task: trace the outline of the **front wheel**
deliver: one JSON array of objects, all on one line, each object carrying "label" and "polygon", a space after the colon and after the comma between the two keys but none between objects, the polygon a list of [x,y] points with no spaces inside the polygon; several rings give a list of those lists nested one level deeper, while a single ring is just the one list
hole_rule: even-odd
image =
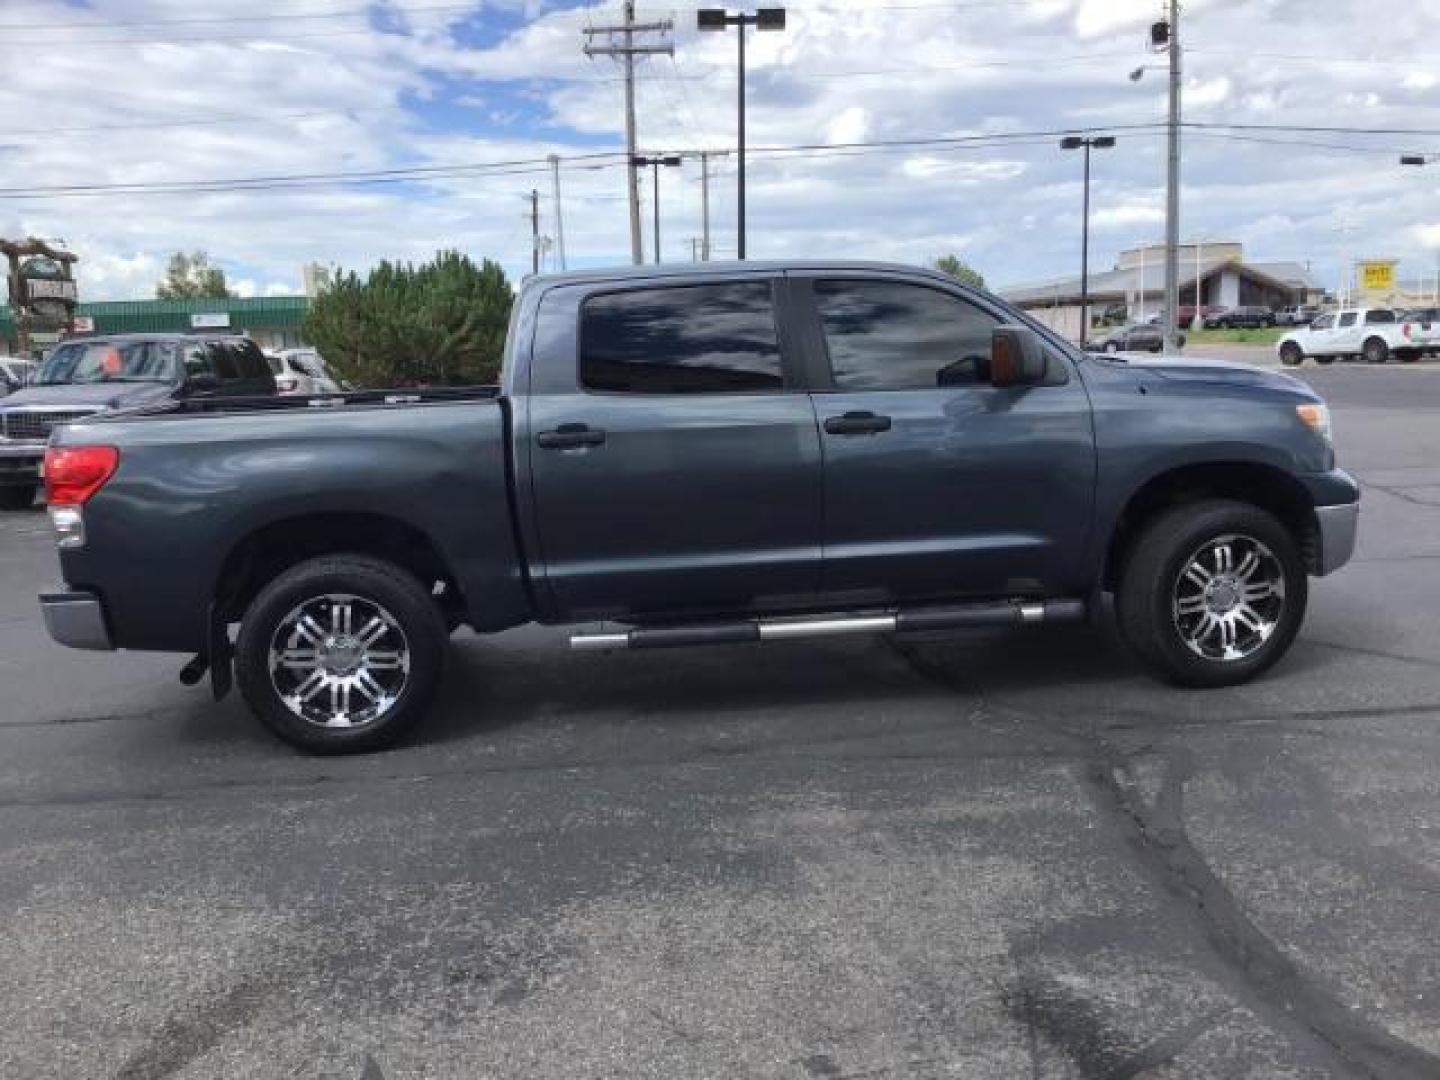
[{"label": "front wheel", "polygon": [[1307,601],[1308,580],[1295,538],[1274,516],[1256,506],[1232,500],[1208,500],[1179,506],[1153,521],[1141,534],[1124,566],[1116,599],[1118,623],[1123,638],[1148,667],[1171,682],[1188,687],[1219,687],[1243,683],[1273,665],[1289,648],[1300,628]]},{"label": "front wheel", "polygon": [[1304,356],[1303,349],[1297,344],[1293,342],[1288,342],[1281,346],[1279,353],[1282,364],[1289,366],[1298,366],[1303,362]]},{"label": "front wheel", "polygon": [[445,618],[423,585],[403,568],[369,556],[339,555],[308,560],[281,574],[261,591],[244,615],[235,653],[237,682],[252,712],[276,735],[295,746],[318,753],[341,753],[374,749],[393,741],[420,720],[429,708],[442,673],[448,636]]}]

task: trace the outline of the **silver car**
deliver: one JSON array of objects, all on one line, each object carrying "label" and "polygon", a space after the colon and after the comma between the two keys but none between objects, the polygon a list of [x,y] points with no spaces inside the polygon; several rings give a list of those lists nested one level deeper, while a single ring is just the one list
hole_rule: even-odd
[{"label": "silver car", "polygon": [[314,348],[293,348],[267,354],[267,359],[275,379],[278,392],[284,395],[322,395],[340,392],[340,385],[327,370],[319,353]]}]

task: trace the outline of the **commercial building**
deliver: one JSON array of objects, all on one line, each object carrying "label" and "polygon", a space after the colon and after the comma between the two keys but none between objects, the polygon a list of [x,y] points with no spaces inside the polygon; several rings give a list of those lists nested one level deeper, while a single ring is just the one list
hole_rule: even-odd
[{"label": "commercial building", "polygon": [[[1205,306],[1259,305],[1274,308],[1303,303],[1319,303],[1326,292],[1304,265],[1296,262],[1246,262],[1240,242],[1224,241],[1180,245],[1179,254],[1179,303],[1184,306]],[[1108,314],[1131,322],[1145,322],[1162,311],[1164,298],[1164,246],[1157,244],[1122,250],[1114,268],[1089,275],[1089,299],[1092,324]],[[1002,290],[1001,295],[1068,337],[1078,338],[1081,320],[1081,279],[1078,275]]]},{"label": "commercial building", "polygon": [[[245,333],[264,349],[286,348],[301,345],[300,329],[310,301],[307,296],[268,296],[251,298],[107,301],[78,304],[74,314],[75,331],[67,336],[83,336],[90,333],[172,332],[203,330]],[[18,351],[17,328],[11,309],[0,306],[0,350],[13,355]],[[37,349],[49,349],[55,341],[35,338]]]}]

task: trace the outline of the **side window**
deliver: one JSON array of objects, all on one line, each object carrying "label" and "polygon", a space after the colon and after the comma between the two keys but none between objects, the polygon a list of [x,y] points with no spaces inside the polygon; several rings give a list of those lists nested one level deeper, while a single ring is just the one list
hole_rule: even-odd
[{"label": "side window", "polygon": [[270,370],[263,353],[253,341],[246,340],[238,343],[234,346],[238,354],[237,363],[244,379],[264,381],[270,377]]},{"label": "side window", "polygon": [[1357,313],[1353,311],[1340,313],[1338,321],[1338,326],[1342,328],[1353,326],[1356,322]]},{"label": "side window", "polygon": [[186,378],[216,374],[209,351],[204,345],[185,345],[183,354]]},{"label": "side window", "polygon": [[616,392],[663,394],[782,391],[783,378],[771,289],[769,282],[747,282],[634,290],[592,297],[584,303],[581,315],[581,383],[588,389]]},{"label": "side window", "polygon": [[1366,312],[1366,323],[1371,325],[1380,324],[1393,324],[1396,320],[1395,314],[1392,310],[1382,309],[1370,310]]},{"label": "side window", "polygon": [[843,390],[890,390],[988,384],[991,335],[999,320],[967,301],[937,289],[907,283],[866,280],[820,280],[814,286],[815,299],[826,338],[835,386]]},{"label": "side window", "polygon": [[1316,318],[1311,324],[1312,329],[1321,330],[1327,330],[1332,328],[1334,323],[1334,319],[1332,315],[1324,315]]}]

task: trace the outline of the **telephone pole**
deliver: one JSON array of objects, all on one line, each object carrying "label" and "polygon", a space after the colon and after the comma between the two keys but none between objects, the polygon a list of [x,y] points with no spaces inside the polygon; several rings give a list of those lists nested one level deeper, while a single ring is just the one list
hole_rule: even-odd
[{"label": "telephone pole", "polygon": [[[637,265],[643,263],[643,243],[641,233],[638,172],[634,161],[637,154],[637,144],[634,81],[635,56],[660,54],[673,56],[673,44],[664,37],[673,29],[673,21],[668,19],[647,23],[634,22],[634,0],[625,0],[622,25],[585,28],[582,32],[589,38],[599,34],[607,34],[609,45],[586,44],[582,51],[588,56],[604,55],[622,58],[624,65],[627,174],[632,262]],[[636,34],[658,34],[662,40],[652,44],[636,43]]]},{"label": "telephone pole", "polygon": [[710,261],[710,225],[709,202],[709,170],[708,166],[709,154],[706,150],[699,153],[701,173],[702,213],[702,235],[700,245],[700,261]]},{"label": "telephone pole", "polygon": [[559,267],[562,271],[567,268],[561,204],[560,171],[560,159],[558,155],[552,154],[549,158],[552,174],[553,208],[555,227],[555,238]]},{"label": "telephone pole", "polygon": [[533,188],[530,194],[531,208],[530,216],[532,227],[532,274],[539,274],[541,248],[539,226],[539,196],[538,189]]},{"label": "telephone pole", "polygon": [[[1167,133],[1166,212],[1166,231],[1163,318],[1163,351],[1169,355],[1177,351],[1179,300],[1179,198],[1181,79],[1181,51],[1179,41],[1179,0],[1169,0],[1167,45],[1169,65],[1169,109]],[[1156,36],[1152,30],[1152,42]]]}]

